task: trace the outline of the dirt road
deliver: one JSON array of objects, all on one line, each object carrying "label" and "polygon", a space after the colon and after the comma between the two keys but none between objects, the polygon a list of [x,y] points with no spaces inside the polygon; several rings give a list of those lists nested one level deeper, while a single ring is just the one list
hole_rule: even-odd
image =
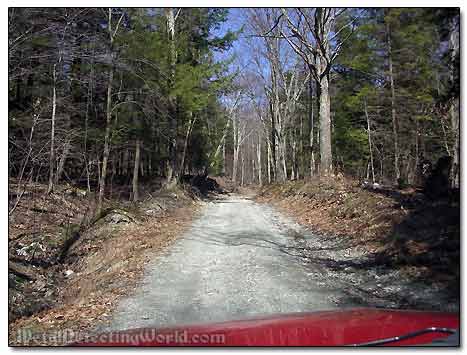
[{"label": "dirt road", "polygon": [[108,325],[98,331],[120,330],[140,327],[165,326],[229,320],[267,314],[312,311],[359,305],[393,307],[407,306],[399,302],[411,297],[411,301],[433,308],[442,303],[442,294],[437,290],[427,290],[400,277],[398,272],[371,267],[362,267],[366,261],[365,248],[360,246],[349,247],[342,244],[342,240],[321,237],[308,232],[270,207],[240,196],[231,196],[226,198],[208,202],[201,215],[194,223],[191,229],[176,242],[166,253],[154,259],[148,266],[142,283],[134,293],[121,301]]},{"label": "dirt road", "polygon": [[309,282],[313,272],[307,267],[301,264],[289,249],[301,236],[300,227],[266,206],[257,204],[251,200],[236,196],[208,203],[201,216],[187,233],[175,243],[167,254],[159,257],[149,265],[141,287],[132,295],[121,302],[107,330],[116,330],[129,328],[239,319],[260,314],[307,311],[335,308],[335,299],[340,287],[337,283],[331,287],[319,282]]}]

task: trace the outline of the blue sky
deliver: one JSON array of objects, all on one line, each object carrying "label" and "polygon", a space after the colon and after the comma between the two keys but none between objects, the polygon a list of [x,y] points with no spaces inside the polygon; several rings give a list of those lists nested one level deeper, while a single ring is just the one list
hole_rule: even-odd
[{"label": "blue sky", "polygon": [[[227,21],[221,25],[219,29],[213,35],[220,36],[225,34],[228,30],[235,31],[239,30],[245,24],[244,32],[240,34],[239,39],[234,42],[232,47],[229,51],[223,52],[216,52],[215,59],[219,61],[227,59],[235,54],[235,59],[230,68],[231,72],[239,70],[244,74],[249,71],[255,73],[261,72],[265,78],[269,78],[269,64],[265,57],[260,55],[258,58],[261,68],[253,61],[253,56],[259,54],[256,52],[264,50],[264,39],[257,37],[250,37],[252,33],[248,25],[247,8],[230,8]],[[290,65],[296,56],[290,52],[293,52],[286,43],[282,43],[281,50],[284,61]],[[263,93],[263,85],[268,83],[262,83],[259,77],[258,81],[253,83],[253,85],[258,84],[256,89]]]},{"label": "blue sky", "polygon": [[[242,27],[243,23],[243,15],[244,9],[233,8],[229,9],[228,20],[222,24],[218,30],[214,32],[214,35],[222,36],[229,30],[233,31],[237,31]],[[242,49],[243,42],[241,38],[234,42],[232,48],[225,52],[217,52],[215,55],[216,60],[223,60],[228,58],[235,53],[238,56],[242,56]],[[248,55],[245,52],[244,55]]]}]

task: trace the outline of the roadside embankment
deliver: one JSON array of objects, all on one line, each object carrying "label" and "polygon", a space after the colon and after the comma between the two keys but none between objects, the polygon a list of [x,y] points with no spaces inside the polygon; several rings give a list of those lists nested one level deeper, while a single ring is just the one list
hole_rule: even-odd
[{"label": "roadside embankment", "polygon": [[101,214],[95,214],[95,201],[85,191],[69,186],[57,187],[52,194],[45,194],[47,186],[37,185],[29,186],[9,220],[9,281],[10,345],[26,345],[31,341],[36,345],[51,343],[44,339],[27,339],[28,331],[37,334],[53,334],[64,330],[82,333],[109,317],[118,299],[132,290],[143,273],[144,266],[153,256],[166,248],[189,226],[201,200],[188,186],[150,192],[145,199],[136,203],[127,201],[107,200]]},{"label": "roadside embankment", "polygon": [[[359,266],[367,269],[378,268],[394,271],[412,283],[420,283],[421,287],[420,292],[435,290],[443,294],[443,300],[438,309],[457,309],[459,300],[460,260],[460,209],[459,202],[448,198],[435,200],[430,200],[414,189],[397,190],[383,187],[372,189],[365,189],[355,181],[345,179],[317,180],[311,181],[299,181],[265,186],[258,192],[257,201],[270,203],[316,233],[340,243],[344,241],[349,246],[357,246],[366,250],[370,260]],[[423,301],[418,302],[419,295],[414,295],[413,299],[407,299],[406,307],[424,308]]]}]

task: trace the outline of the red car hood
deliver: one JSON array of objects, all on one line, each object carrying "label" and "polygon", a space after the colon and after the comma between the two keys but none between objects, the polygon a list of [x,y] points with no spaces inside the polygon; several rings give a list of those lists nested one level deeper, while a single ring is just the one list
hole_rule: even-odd
[{"label": "red car hood", "polygon": [[101,334],[74,345],[83,346],[332,346],[361,345],[378,340],[402,336],[416,332],[407,338],[394,339],[382,344],[396,346],[428,344],[435,339],[446,337],[454,330],[459,328],[459,318],[457,314],[434,312],[357,308],[359,309],[324,311],[305,313],[298,313],[227,322],[184,326],[168,328],[144,328]]}]

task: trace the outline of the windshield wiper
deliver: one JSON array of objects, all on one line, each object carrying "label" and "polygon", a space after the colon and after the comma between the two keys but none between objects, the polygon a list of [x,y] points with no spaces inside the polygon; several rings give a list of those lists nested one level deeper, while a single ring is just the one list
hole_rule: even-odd
[{"label": "windshield wiper", "polygon": [[424,329],[405,334],[406,335],[397,336],[389,338],[381,339],[368,342],[349,345],[350,346],[376,346],[383,345],[404,340],[422,335],[428,333],[445,333],[452,334],[456,333],[456,330],[451,328],[434,327],[430,327]]}]

